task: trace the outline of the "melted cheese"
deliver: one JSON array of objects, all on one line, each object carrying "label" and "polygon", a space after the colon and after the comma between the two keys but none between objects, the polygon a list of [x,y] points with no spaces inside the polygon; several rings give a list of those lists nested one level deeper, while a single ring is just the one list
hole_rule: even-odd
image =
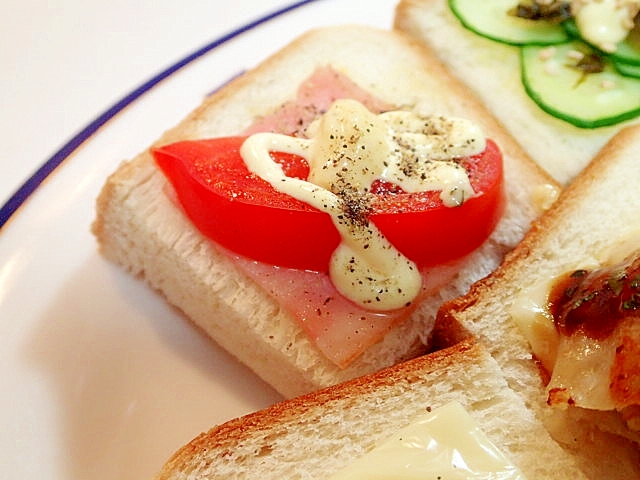
[{"label": "melted cheese", "polygon": [[554,324],[554,320],[548,307],[548,295],[555,278],[547,278],[520,292],[510,309],[511,316],[529,343],[534,354],[542,363],[548,372],[552,372],[555,364],[558,346],[560,339]]},{"label": "melted cheese", "polygon": [[614,405],[609,388],[609,377],[615,354],[616,343],[614,338],[599,341],[580,335],[575,335],[568,337],[559,335],[547,306],[545,296],[536,297],[536,292],[544,292],[544,286],[539,285],[524,293],[513,305],[511,312],[522,333],[528,341],[534,354],[541,362],[552,377],[547,385],[548,403],[553,406],[565,407],[571,404],[579,407],[603,410],[613,409]]},{"label": "melted cheese", "polygon": [[533,190],[531,196],[531,202],[538,210],[541,213],[549,209],[558,197],[560,192],[558,186],[549,183],[537,185]]},{"label": "melted cheese", "polygon": [[[616,338],[611,338],[600,341],[581,335],[575,335],[568,337],[558,334],[548,303],[548,296],[556,277],[549,277],[521,290],[510,309],[510,314],[529,343],[534,354],[552,376],[547,386],[549,404],[562,407],[570,404],[586,408],[609,410],[615,408],[609,389],[609,377],[615,356]],[[590,266],[597,265],[591,262]]]},{"label": "melted cheese", "polygon": [[615,404],[610,391],[610,374],[615,357],[617,342],[615,337],[611,337],[604,340],[597,340],[581,335],[573,335],[569,337],[562,336],[558,346],[557,356],[551,379],[547,387],[549,394],[548,402],[552,405],[563,406],[571,404],[584,408],[600,410],[615,410]]},{"label": "melted cheese", "polygon": [[525,479],[524,475],[507,459],[483,433],[476,423],[460,404],[452,402],[418,419],[408,426],[401,430],[330,478],[330,480],[386,479],[423,479],[427,478],[456,479],[490,479],[494,480]]},{"label": "melted cheese", "polygon": [[[510,314],[529,343],[534,354],[541,362],[551,377],[547,387],[549,405],[564,407],[571,404],[580,407],[599,410],[615,410],[615,403],[610,391],[610,375],[614,364],[618,339],[615,335],[599,340],[577,334],[568,337],[558,334],[548,303],[549,293],[557,277],[553,275],[539,280],[535,283],[521,289],[510,309]],[[640,232],[634,230],[594,258],[585,258],[579,265],[566,267],[564,271],[571,271],[580,268],[595,269],[605,264],[616,264],[637,248]]]},{"label": "melted cheese", "polygon": [[615,51],[618,43],[624,40],[634,26],[634,18],[640,8],[640,0],[573,0],[571,6],[572,14],[583,38],[589,42],[607,52]]},{"label": "melted cheese", "polygon": [[[332,257],[329,272],[333,283],[341,294],[358,304],[372,310],[393,310],[410,304],[420,292],[422,279],[416,265],[397,250],[366,217],[371,186],[377,179],[393,182],[408,192],[438,190],[445,205],[457,206],[474,195],[466,171],[452,159],[482,152],[486,146],[485,139],[480,130],[467,120],[419,116],[410,112],[389,112],[378,115],[372,113],[359,102],[352,100],[339,100],[307,130],[311,138],[305,139],[270,133],[259,133],[250,136],[242,145],[241,154],[249,170],[266,180],[276,189],[331,215],[342,240]],[[307,181],[285,176],[280,166],[269,155],[270,151],[288,152],[302,156],[309,162],[310,173]]]}]

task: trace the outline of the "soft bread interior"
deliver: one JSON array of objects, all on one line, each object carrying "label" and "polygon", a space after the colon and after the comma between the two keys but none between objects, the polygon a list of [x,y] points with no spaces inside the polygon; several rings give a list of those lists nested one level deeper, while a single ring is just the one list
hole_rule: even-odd
[{"label": "soft bread interior", "polygon": [[315,349],[287,313],[278,307],[271,298],[241,273],[205,238],[188,222],[166,193],[167,182],[147,151],[122,164],[108,180],[97,202],[97,216],[93,229],[104,255],[133,273],[142,277],[211,337],[284,395],[290,397],[375,371],[424,352],[438,307],[444,302],[466,292],[472,282],[488,274],[500,263],[504,254],[516,244],[544,205],[536,197],[542,191],[556,192],[557,185],[536,166],[502,127],[461,84],[451,77],[431,52],[401,33],[356,26],[342,26],[310,31],[276,54],[212,95],[179,125],[162,136],[156,144],[164,144],[181,139],[192,139],[236,134],[249,126],[257,117],[274,109],[295,96],[295,87],[309,77],[317,67],[329,65],[345,74],[367,91],[392,104],[434,113],[464,117],[475,121],[503,150],[507,201],[505,215],[489,240],[468,258],[456,278],[445,288],[421,304],[409,320],[393,329],[387,336],[346,369],[340,369],[329,362]]}]

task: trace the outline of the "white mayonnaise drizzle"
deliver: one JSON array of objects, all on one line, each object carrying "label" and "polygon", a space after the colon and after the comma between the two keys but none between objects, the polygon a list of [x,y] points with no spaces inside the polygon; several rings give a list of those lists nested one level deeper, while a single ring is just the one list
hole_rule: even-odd
[{"label": "white mayonnaise drizzle", "polygon": [[[416,265],[397,250],[366,217],[371,198],[370,189],[374,181],[381,179],[395,183],[407,192],[438,190],[446,206],[458,206],[474,194],[465,170],[452,159],[479,153],[485,149],[485,138],[477,127],[466,120],[437,117],[423,117],[411,112],[397,111],[375,115],[355,100],[339,100],[308,129],[310,138],[306,139],[271,133],[252,134],[242,145],[241,154],[249,170],[261,177],[276,189],[329,214],[341,236],[341,243],[332,256],[329,272],[333,283],[342,295],[370,310],[393,310],[410,304],[419,293],[422,283],[421,275]],[[269,155],[270,150],[298,154],[308,160],[311,174],[306,181],[286,176],[281,168]]]},{"label": "white mayonnaise drizzle", "polygon": [[571,11],[582,37],[590,43],[607,52],[614,52],[617,48],[617,44],[625,39],[634,26],[634,18],[640,9],[640,0],[572,0],[571,5]]}]

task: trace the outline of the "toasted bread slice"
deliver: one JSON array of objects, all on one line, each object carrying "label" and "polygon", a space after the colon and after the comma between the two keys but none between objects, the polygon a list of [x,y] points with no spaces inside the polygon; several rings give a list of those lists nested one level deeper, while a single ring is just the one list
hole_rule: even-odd
[{"label": "toasted bread slice", "polygon": [[339,368],[321,354],[277,302],[235,266],[232,261],[194,227],[167,194],[167,181],[154,162],[149,150],[124,163],[109,177],[97,202],[97,217],[92,227],[104,256],[143,278],[212,338],[285,396],[290,397],[376,371],[424,352],[438,307],[444,302],[466,292],[472,282],[483,277],[497,267],[506,252],[513,248],[558,189],[558,184],[541,170],[472,94],[448,73],[432,52],[402,33],[357,26],[340,26],[311,31],[215,93],[181,123],[163,135],[154,145],[161,145],[176,141],[239,134],[257,119],[295,97],[297,87],[319,67],[329,66],[344,74],[366,91],[392,105],[417,107],[435,114],[464,117],[475,121],[503,151],[507,204],[505,214],[488,241],[466,259],[455,279],[445,288],[425,300],[407,321],[394,327],[384,339],[370,348],[347,368]]},{"label": "toasted bread slice", "polygon": [[268,479],[328,478],[422,415],[454,401],[462,405],[484,433],[528,479],[586,479],[574,464],[574,459],[556,444],[533,414],[505,383],[495,362],[484,348],[455,323],[442,324],[436,329],[435,340],[441,348],[436,352],[352,381],[274,405],[269,408],[215,427],[199,436],[176,452],[167,462],[158,476],[157,480],[238,479],[258,476]]}]

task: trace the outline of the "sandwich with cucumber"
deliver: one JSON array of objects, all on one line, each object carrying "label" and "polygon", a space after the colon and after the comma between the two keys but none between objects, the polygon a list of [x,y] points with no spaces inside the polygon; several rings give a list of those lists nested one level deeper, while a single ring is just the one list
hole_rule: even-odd
[{"label": "sandwich with cucumber", "polygon": [[145,281],[194,324],[287,398],[380,370],[436,348],[432,340],[436,312],[442,303],[466,292],[471,284],[491,272],[522,237],[536,217],[555,199],[560,186],[530,159],[515,140],[465,86],[449,74],[431,50],[401,32],[349,25],[311,30],[205,99],[203,104],[136,157],[123,162],[107,180],[98,199],[93,231],[104,256]]},{"label": "sandwich with cucumber", "polygon": [[640,115],[640,48],[636,18],[640,5],[636,0],[568,1],[544,0],[492,0],[484,2],[469,0],[402,0],[396,8],[395,27],[409,33],[435,51],[451,72],[470,87],[518,140],[529,154],[558,181],[566,185],[621,127],[637,122]]}]

